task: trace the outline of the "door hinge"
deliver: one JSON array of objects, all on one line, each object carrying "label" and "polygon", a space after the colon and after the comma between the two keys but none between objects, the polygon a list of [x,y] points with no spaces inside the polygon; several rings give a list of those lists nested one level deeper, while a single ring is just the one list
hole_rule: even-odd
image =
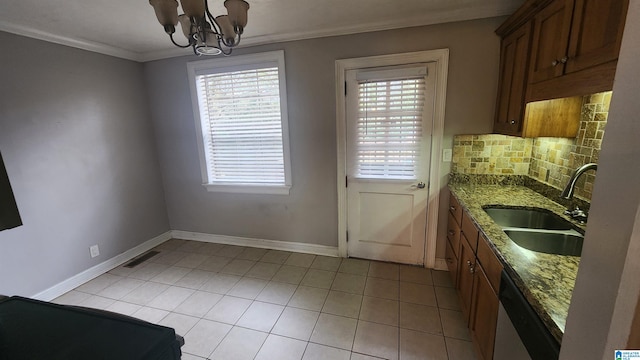
[{"label": "door hinge", "polygon": [[345,176],[345,187],[348,187],[348,178],[349,177]]},{"label": "door hinge", "polygon": [[349,234],[347,230],[346,235],[346,242],[349,242]]},{"label": "door hinge", "polygon": [[346,97],[347,93],[347,83],[345,80],[344,87],[344,94]]}]

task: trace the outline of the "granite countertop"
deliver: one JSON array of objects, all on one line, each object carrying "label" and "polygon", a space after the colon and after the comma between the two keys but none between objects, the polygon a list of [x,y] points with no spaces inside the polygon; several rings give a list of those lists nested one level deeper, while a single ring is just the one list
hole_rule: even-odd
[{"label": "granite countertop", "polygon": [[[524,186],[510,185],[488,185],[450,184],[449,188],[465,208],[493,246],[493,250],[500,259],[516,284],[556,339],[561,342],[580,259],[579,257],[548,254],[528,250],[515,244],[487,214],[482,207],[489,205],[518,206],[544,208],[552,211],[569,220],[563,213],[565,207]],[[580,230],[585,228],[572,221]]]}]

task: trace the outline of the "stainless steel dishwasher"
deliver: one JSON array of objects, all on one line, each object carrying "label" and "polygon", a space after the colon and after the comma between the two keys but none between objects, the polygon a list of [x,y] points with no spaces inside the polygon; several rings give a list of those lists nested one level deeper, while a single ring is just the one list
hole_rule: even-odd
[{"label": "stainless steel dishwasher", "polygon": [[499,297],[500,302],[496,334],[494,360],[557,360],[559,356],[560,345],[552,335],[505,270],[502,270]]}]

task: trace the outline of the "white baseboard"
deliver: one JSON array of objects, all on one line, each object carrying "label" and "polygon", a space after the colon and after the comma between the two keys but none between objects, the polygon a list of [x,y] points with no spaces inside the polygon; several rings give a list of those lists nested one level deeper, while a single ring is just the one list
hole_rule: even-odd
[{"label": "white baseboard", "polygon": [[441,270],[448,271],[448,267],[445,259],[443,258],[436,258],[435,263],[434,269],[437,270]]},{"label": "white baseboard", "polygon": [[166,232],[147,241],[114,257],[107,260],[65,280],[43,291],[32,296],[32,298],[45,301],[50,301],[112,269],[123,264],[164,242],[171,239],[171,231]]},{"label": "white baseboard", "polygon": [[280,250],[311,254],[338,257],[338,248],[329,246],[295,242],[260,239],[211,234],[174,230],[171,233],[173,238],[180,239],[233,245]]}]

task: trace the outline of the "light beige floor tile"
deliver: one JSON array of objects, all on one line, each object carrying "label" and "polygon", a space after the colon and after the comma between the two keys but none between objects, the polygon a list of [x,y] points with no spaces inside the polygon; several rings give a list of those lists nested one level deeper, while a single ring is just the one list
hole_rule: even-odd
[{"label": "light beige floor tile", "polygon": [[470,334],[465,320],[461,311],[456,311],[444,309],[439,309],[441,320],[444,336],[458,339],[462,340],[471,341]]},{"label": "light beige floor tile", "polygon": [[400,281],[411,282],[421,284],[429,285],[433,285],[430,269],[425,268],[416,266],[402,265],[400,267]]},{"label": "light beige floor tile", "polygon": [[192,270],[188,268],[176,267],[170,267],[163,271],[150,280],[154,282],[163,283],[168,285],[172,285],[174,284]]},{"label": "light beige floor tile", "polygon": [[295,253],[294,253],[290,255],[285,263],[285,265],[293,266],[306,267],[310,267],[313,262],[314,261],[316,256],[311,254]]},{"label": "light beige floor tile", "polygon": [[183,302],[195,292],[195,290],[185,288],[177,287],[170,287],[147,304],[147,306],[163,310],[172,311],[179,305]]},{"label": "light beige floor tile", "polygon": [[239,280],[234,286],[227,294],[233,296],[249,299],[254,299],[257,297],[267,284],[268,282],[265,280],[244,277]]},{"label": "light beige floor tile", "polygon": [[399,265],[395,264],[376,261],[372,261],[370,264],[368,275],[370,277],[380,278],[390,280],[399,280]]},{"label": "light beige floor tile", "polygon": [[205,261],[208,257],[207,255],[196,253],[188,253],[188,254],[175,264],[174,266],[189,268],[195,268],[197,267]]},{"label": "light beige floor tile", "polygon": [[309,269],[300,284],[306,286],[317,287],[321,288],[330,289],[331,286],[336,275],[336,272],[316,269]]},{"label": "light beige floor tile", "polygon": [[183,351],[181,356],[181,360],[208,360],[204,357],[202,357],[186,353]]},{"label": "light beige floor tile", "polygon": [[400,302],[400,327],[403,328],[431,333],[431,334],[442,335],[443,333],[438,310],[436,307]]},{"label": "light beige floor tile", "polygon": [[275,250],[269,250],[260,260],[260,261],[270,263],[280,264],[281,265],[285,263],[288,258],[292,253],[291,252]]},{"label": "light beige floor tile", "polygon": [[364,321],[360,320],[358,324],[353,347],[353,351],[392,360],[398,360],[398,350],[399,346],[398,342],[399,336],[398,327],[379,324]]},{"label": "light beige floor tile", "polygon": [[358,318],[362,301],[362,295],[348,293],[337,291],[330,291],[327,297],[324,305],[322,309],[322,313],[327,313],[335,315],[344,316],[354,318]]},{"label": "light beige floor tile", "polygon": [[235,258],[240,259],[246,260],[257,261],[256,262],[260,260],[268,250],[267,249],[255,248],[246,248]]},{"label": "light beige floor tile", "polygon": [[174,312],[201,318],[205,316],[211,309],[223,296],[219,294],[212,293],[201,291],[196,291],[173,310]]},{"label": "light beige floor tile", "polygon": [[173,285],[193,289],[198,289],[202,287],[206,281],[215,276],[215,272],[206,271],[198,269],[194,269],[176,282]]},{"label": "light beige floor tile", "polygon": [[185,252],[194,253],[198,253],[201,251],[199,251],[206,243],[198,241],[186,241],[176,249],[174,250]]},{"label": "light beige floor tile", "polygon": [[316,256],[313,263],[312,262],[311,268],[316,269],[336,272],[339,268],[343,258],[338,257]]},{"label": "light beige floor tile", "polygon": [[115,303],[115,300],[95,295],[91,295],[88,297],[80,303],[80,306],[87,307],[104,310],[105,309]]},{"label": "light beige floor tile", "polygon": [[322,308],[329,291],[325,289],[315,288],[303,286],[299,286],[292,297],[288,304],[288,306],[310,310],[316,311],[320,311]]},{"label": "light beige floor tile", "polygon": [[211,256],[216,254],[226,245],[214,243],[206,243],[204,246],[199,249],[199,253]]},{"label": "light beige floor tile", "polygon": [[385,359],[381,358],[363,354],[353,352],[351,356],[351,360],[387,360]]},{"label": "light beige floor tile", "polygon": [[207,281],[199,290],[205,291],[212,292],[220,294],[225,294],[232,289],[235,284],[242,278],[234,275],[216,274]]},{"label": "light beige floor tile", "polygon": [[308,269],[306,268],[293,266],[283,265],[278,271],[272,278],[272,281],[276,281],[288,283],[293,284],[299,284],[306,273]]},{"label": "light beige floor tile", "polygon": [[100,291],[97,295],[117,300],[121,299],[130,292],[144,284],[145,282],[141,280],[132,278],[124,278]]},{"label": "light beige floor tile", "polygon": [[140,309],[143,306],[120,301],[116,301],[116,302],[106,308],[105,310],[114,312],[125,315],[130,316]]},{"label": "light beige floor tile", "polygon": [[431,272],[433,284],[436,286],[447,287],[453,288],[454,287],[451,276],[449,271],[445,271],[435,270],[432,269]]},{"label": "light beige floor tile", "polygon": [[243,252],[246,248],[241,246],[227,245],[226,245],[217,252],[218,257],[219,256],[227,257],[231,258],[235,258]]},{"label": "light beige floor tile", "polygon": [[244,276],[250,277],[257,278],[265,280],[271,280],[278,271],[282,265],[277,264],[261,262],[257,262]]},{"label": "light beige floor tile", "polygon": [[297,339],[301,340],[308,341],[314,328],[320,313],[318,312],[306,310],[290,307],[286,307],[271,332],[275,334]]},{"label": "light beige floor tile", "polygon": [[189,330],[200,320],[199,318],[181,314],[174,313],[170,313],[162,319],[158,324],[161,325],[173,328],[176,334],[183,336],[188,333]]},{"label": "light beige floor tile", "polygon": [[261,293],[257,296],[256,300],[280,305],[287,305],[297,288],[297,285],[277,282],[271,281],[264,288]]},{"label": "light beige floor tile", "polygon": [[57,304],[66,305],[79,305],[83,301],[87,299],[92,294],[81,292],[76,290],[72,290],[53,300],[52,302]]},{"label": "light beige floor tile", "polygon": [[[448,360],[447,351],[445,344],[445,340],[443,336],[434,335],[407,329],[400,329],[400,358],[403,360]],[[463,358],[452,358],[449,359],[465,359]]]},{"label": "light beige floor tile", "polygon": [[154,250],[177,250],[179,247],[187,242],[187,240],[177,239],[170,239],[157,246]]},{"label": "light beige floor tile", "polygon": [[75,290],[95,295],[107,287],[115,283],[124,278],[124,277],[111,274],[105,273],[79,286]]},{"label": "light beige floor tile", "polygon": [[152,282],[146,282],[123,297],[122,300],[123,301],[140,305],[146,305],[160,294],[168,289],[169,285]]},{"label": "light beige floor tile", "polygon": [[267,333],[239,327],[233,327],[224,339],[211,355],[210,360],[252,360],[256,355],[262,346],[268,335]]},{"label": "light beige floor tile", "polygon": [[245,274],[254,266],[256,262],[250,260],[234,259],[219,271],[219,272],[234,275],[242,276]]},{"label": "light beige floor tile", "polygon": [[351,354],[349,351],[323,345],[313,343],[309,343],[307,347],[303,356],[302,360],[350,360]]},{"label": "light beige floor tile", "polygon": [[267,339],[255,358],[255,360],[271,360],[275,359],[282,360],[300,360],[302,357],[306,347],[307,343],[303,341],[293,339],[271,334]]},{"label": "light beige floor tile", "polygon": [[433,306],[437,306],[435,291],[433,286],[414,283],[404,282],[400,281],[400,301],[413,303],[417,304]]},{"label": "light beige floor tile", "polygon": [[148,261],[155,263],[167,265],[172,266],[174,265],[189,253],[178,251],[171,251],[163,250],[161,253],[149,259]]},{"label": "light beige floor tile", "polygon": [[143,306],[139,310],[132,314],[132,316],[140,319],[146,321],[157,324],[159,322],[170,313],[167,311]]},{"label": "light beige floor tile", "polygon": [[357,320],[355,319],[327,314],[320,314],[316,325],[314,329],[310,340],[311,342],[347,350],[351,350],[357,325]]},{"label": "light beige floor tile", "polygon": [[394,326],[399,326],[399,301],[386,299],[365,296],[363,299],[359,319],[371,322]]},{"label": "light beige floor tile", "polygon": [[208,357],[219,344],[231,329],[231,325],[216,322],[202,319],[184,336],[185,344],[182,348],[182,351],[199,356]]},{"label": "light beige floor tile", "polygon": [[363,276],[356,275],[344,273],[337,273],[332,284],[331,289],[332,290],[347,292],[357,294],[363,294],[366,282],[367,277]]},{"label": "light beige floor tile", "polygon": [[220,256],[212,255],[206,259],[200,264],[199,264],[197,268],[203,270],[213,272],[218,272],[228,264],[231,260],[231,258],[224,257]]},{"label": "light beige floor tile", "polygon": [[147,281],[151,279],[169,268],[170,266],[162,264],[153,263],[149,263],[140,268],[136,267],[137,270],[130,274],[129,277]]},{"label": "light beige floor tile", "polygon": [[378,278],[368,277],[366,283],[364,294],[368,296],[383,298],[393,300],[398,300],[399,296],[399,282],[397,281],[382,279]]},{"label": "light beige floor tile", "polygon": [[438,306],[439,308],[460,311],[461,309],[460,304],[456,289],[454,288],[442,287],[436,286],[434,287]]},{"label": "light beige floor tile", "polygon": [[217,302],[207,314],[203,318],[229,324],[235,324],[250,306],[252,302],[251,300],[227,296],[225,296]]},{"label": "light beige floor tile", "polygon": [[270,332],[280,316],[284,309],[284,306],[254,301],[245,312],[235,325],[265,332]]},{"label": "light beige floor tile", "polygon": [[471,342],[466,341],[457,339],[449,338],[445,337],[446,346],[449,359],[458,359],[473,360],[477,359],[476,355]]},{"label": "light beige floor tile", "polygon": [[367,276],[369,268],[370,261],[366,260],[347,258],[342,261],[340,266],[338,272],[345,273],[353,274],[363,276]]}]

